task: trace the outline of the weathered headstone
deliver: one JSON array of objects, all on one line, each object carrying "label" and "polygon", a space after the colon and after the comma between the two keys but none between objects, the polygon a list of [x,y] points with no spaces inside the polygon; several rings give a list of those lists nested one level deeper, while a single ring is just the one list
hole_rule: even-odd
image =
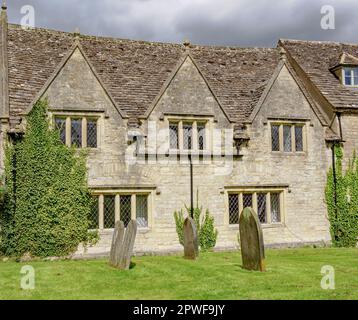
[{"label": "weathered headstone", "polygon": [[137,222],[133,220],[128,224],[126,231],[123,222],[117,222],[116,227],[113,237],[111,250],[110,257],[110,264],[115,267],[120,269],[127,270],[130,268],[131,257],[133,253],[134,244],[137,232]]},{"label": "weathered headstone", "polygon": [[184,258],[187,259],[195,260],[199,255],[199,249],[197,232],[195,223],[193,219],[191,218],[187,218],[184,223]]},{"label": "weathered headstone", "polygon": [[262,229],[257,215],[252,208],[245,208],[240,217],[240,233],[241,251],[243,264],[243,268],[248,270],[252,270],[264,272],[266,271],[265,262],[264,243]]},{"label": "weathered headstone", "polygon": [[124,239],[118,255],[119,259],[118,262],[118,266],[120,269],[127,270],[130,268],[131,257],[133,253],[133,250],[137,232],[137,222],[133,219],[128,225],[126,230]]},{"label": "weathered headstone", "polygon": [[110,264],[113,266],[117,266],[118,262],[119,252],[123,242],[125,231],[124,223],[122,221],[118,221],[115,226],[112,242],[110,254]]}]

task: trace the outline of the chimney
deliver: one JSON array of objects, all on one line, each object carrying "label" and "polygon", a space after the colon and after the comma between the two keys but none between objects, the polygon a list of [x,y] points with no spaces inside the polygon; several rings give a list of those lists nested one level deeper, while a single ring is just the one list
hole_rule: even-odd
[{"label": "chimney", "polygon": [[9,120],[9,104],[8,81],[8,57],[7,44],[8,28],[7,7],[5,1],[4,1],[1,8],[0,25],[0,96],[0,120],[2,124],[8,124]]}]

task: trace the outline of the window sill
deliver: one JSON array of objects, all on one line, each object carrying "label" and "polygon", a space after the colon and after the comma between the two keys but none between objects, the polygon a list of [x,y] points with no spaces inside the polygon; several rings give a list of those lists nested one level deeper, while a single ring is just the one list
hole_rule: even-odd
[{"label": "window sill", "polygon": [[307,156],[307,152],[291,152],[275,151],[271,151],[271,155],[274,156],[280,157],[285,156],[290,156],[288,157],[297,156],[302,157]]},{"label": "window sill", "polygon": [[[113,233],[115,229],[113,228],[109,229],[96,229],[98,230],[94,229],[88,231],[97,231],[102,234],[109,234]],[[142,228],[138,227],[137,231],[139,232],[137,233],[144,234],[149,232],[152,230],[148,227],[149,228]]]},{"label": "window sill", "polygon": [[[262,229],[266,229],[279,228],[283,228],[284,226],[284,224],[282,223],[275,223],[273,224],[261,224]],[[239,229],[239,224],[234,224],[236,225],[231,224],[230,226],[229,224],[229,228],[233,230],[235,230]]]}]

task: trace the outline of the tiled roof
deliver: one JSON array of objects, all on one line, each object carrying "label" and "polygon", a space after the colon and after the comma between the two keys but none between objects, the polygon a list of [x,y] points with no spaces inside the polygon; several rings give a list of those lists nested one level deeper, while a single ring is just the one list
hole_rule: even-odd
[{"label": "tiled roof", "polygon": [[330,70],[333,66],[338,64],[341,60],[342,54],[346,53],[347,61],[353,57],[358,57],[358,45],[348,44],[333,42],[306,41],[290,40],[280,40],[280,44],[287,50],[290,56],[294,59],[307,75],[311,81],[320,91],[327,100],[337,109],[358,109],[358,92],[357,88],[351,88],[343,86],[337,77]]},{"label": "tiled roof", "polygon": [[[186,47],[182,45],[125,40],[109,38],[85,36],[80,36],[80,43],[84,52],[119,109],[125,113],[132,120],[144,115],[185,53]],[[199,46],[191,45],[189,51],[224,109],[232,120],[239,123],[246,119],[251,113],[254,107],[253,101],[258,101],[264,86],[272,76],[279,60],[279,54],[277,49],[239,48]],[[20,114],[24,112],[73,47],[76,39],[74,34],[43,29],[23,30],[18,26],[9,24],[8,37],[10,118],[14,126],[19,120]]]}]

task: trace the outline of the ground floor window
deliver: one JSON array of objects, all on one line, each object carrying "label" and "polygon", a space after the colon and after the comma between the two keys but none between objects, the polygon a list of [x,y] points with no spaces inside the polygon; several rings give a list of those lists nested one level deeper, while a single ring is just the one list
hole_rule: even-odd
[{"label": "ground floor window", "polygon": [[277,224],[282,223],[284,200],[284,194],[283,190],[264,190],[256,189],[258,190],[253,190],[245,191],[247,190],[232,191],[228,192],[228,201],[229,225],[235,225],[239,224],[240,215],[244,208],[249,207],[253,208],[258,215],[261,224]]},{"label": "ground floor window", "polygon": [[93,195],[93,204],[89,219],[90,223],[90,229],[113,229],[117,221],[123,221],[126,228],[132,219],[137,220],[138,226],[140,228],[147,228],[149,225],[149,194],[139,194],[133,193],[129,194],[115,193],[109,193],[99,194],[97,193]]}]

